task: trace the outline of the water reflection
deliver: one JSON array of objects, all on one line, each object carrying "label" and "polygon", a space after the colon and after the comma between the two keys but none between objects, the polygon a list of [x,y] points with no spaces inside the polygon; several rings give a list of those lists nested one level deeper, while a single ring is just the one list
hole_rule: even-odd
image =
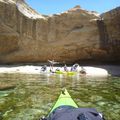
[{"label": "water reflection", "polygon": [[[120,93],[119,95],[120,87],[120,78],[115,77],[117,78],[112,77],[108,78],[92,78],[80,77],[79,75],[71,76],[64,75],[46,74],[33,75],[21,74],[0,74],[0,85],[5,85],[5,88],[0,90],[0,119],[5,120],[38,120],[39,117],[43,115],[47,115],[47,114],[57,98],[62,88],[66,87],[76,102],[80,107],[94,107],[98,109],[100,111],[104,113],[107,120],[118,120],[119,117],[120,119]],[[7,87],[7,85],[12,85],[15,87],[11,88]]]}]

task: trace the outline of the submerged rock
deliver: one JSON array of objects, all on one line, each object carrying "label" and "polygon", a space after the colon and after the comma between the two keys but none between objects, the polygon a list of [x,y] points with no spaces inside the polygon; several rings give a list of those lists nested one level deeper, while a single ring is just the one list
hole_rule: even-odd
[{"label": "submerged rock", "polygon": [[0,84],[0,90],[6,90],[15,88],[15,85],[14,84],[10,84],[4,83],[5,84]]}]

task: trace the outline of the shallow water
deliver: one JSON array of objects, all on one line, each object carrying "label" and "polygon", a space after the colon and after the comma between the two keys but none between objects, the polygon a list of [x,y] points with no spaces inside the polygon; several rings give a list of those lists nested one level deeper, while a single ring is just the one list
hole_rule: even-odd
[{"label": "shallow water", "polygon": [[72,97],[79,106],[80,107],[92,107],[96,108],[100,112],[104,113],[106,120],[119,120],[120,118],[120,77],[99,78],[90,78],[80,77],[79,75],[71,76],[48,74],[30,75],[24,74],[0,74],[0,85],[8,85],[8,88],[2,88],[0,91],[0,120],[38,120],[40,116],[47,115],[59,95],[62,88],[67,88]]}]

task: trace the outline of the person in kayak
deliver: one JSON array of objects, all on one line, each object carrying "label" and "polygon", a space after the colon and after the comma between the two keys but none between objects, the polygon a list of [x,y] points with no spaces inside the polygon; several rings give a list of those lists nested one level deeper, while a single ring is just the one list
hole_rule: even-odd
[{"label": "person in kayak", "polygon": [[59,64],[59,62],[55,62],[54,60],[48,60],[48,61],[50,64],[50,71],[51,73],[55,73],[55,71],[53,71],[54,66],[55,64]]},{"label": "person in kayak", "polygon": [[45,72],[47,69],[47,65],[45,65],[41,67],[41,71]]},{"label": "person in kayak", "polygon": [[53,66],[50,66],[50,73],[55,73],[54,69],[53,71]]},{"label": "person in kayak", "polygon": [[67,72],[68,72],[68,69],[66,63],[64,66],[64,71]]},{"label": "person in kayak", "polygon": [[76,72],[79,65],[78,64],[74,64],[71,68],[71,72],[72,71]]},{"label": "person in kayak", "polygon": [[52,61],[50,60],[47,61],[49,62],[51,67],[52,67],[56,64],[59,64],[59,62],[55,62],[53,59]]},{"label": "person in kayak", "polygon": [[82,75],[86,75],[86,70],[82,67],[81,66],[80,74]]}]

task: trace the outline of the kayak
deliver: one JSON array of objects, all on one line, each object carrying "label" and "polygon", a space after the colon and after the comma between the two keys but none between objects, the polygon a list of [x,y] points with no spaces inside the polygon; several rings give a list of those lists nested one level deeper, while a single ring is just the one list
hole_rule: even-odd
[{"label": "kayak", "polygon": [[67,119],[74,120],[78,120],[76,119],[81,120],[105,120],[102,115],[101,113],[97,112],[98,111],[94,108],[78,108],[77,104],[74,101],[71,97],[67,90],[66,89],[63,91],[61,91],[61,93],[59,97],[58,98],[58,99],[53,107],[47,117],[43,117],[43,119],[41,120],[69,120]]},{"label": "kayak", "polygon": [[61,91],[61,93],[59,97],[58,98],[58,99],[53,107],[50,112],[51,113],[52,112],[57,108],[61,106],[71,106],[77,108],[78,108],[78,106],[71,97],[66,88],[65,90]]},{"label": "kayak", "polygon": [[55,71],[56,74],[61,74],[70,75],[74,75],[78,72],[67,71],[69,72],[63,71]]},{"label": "kayak", "polygon": [[62,71],[58,71],[58,70],[54,72],[57,74],[64,74],[64,72]]}]

